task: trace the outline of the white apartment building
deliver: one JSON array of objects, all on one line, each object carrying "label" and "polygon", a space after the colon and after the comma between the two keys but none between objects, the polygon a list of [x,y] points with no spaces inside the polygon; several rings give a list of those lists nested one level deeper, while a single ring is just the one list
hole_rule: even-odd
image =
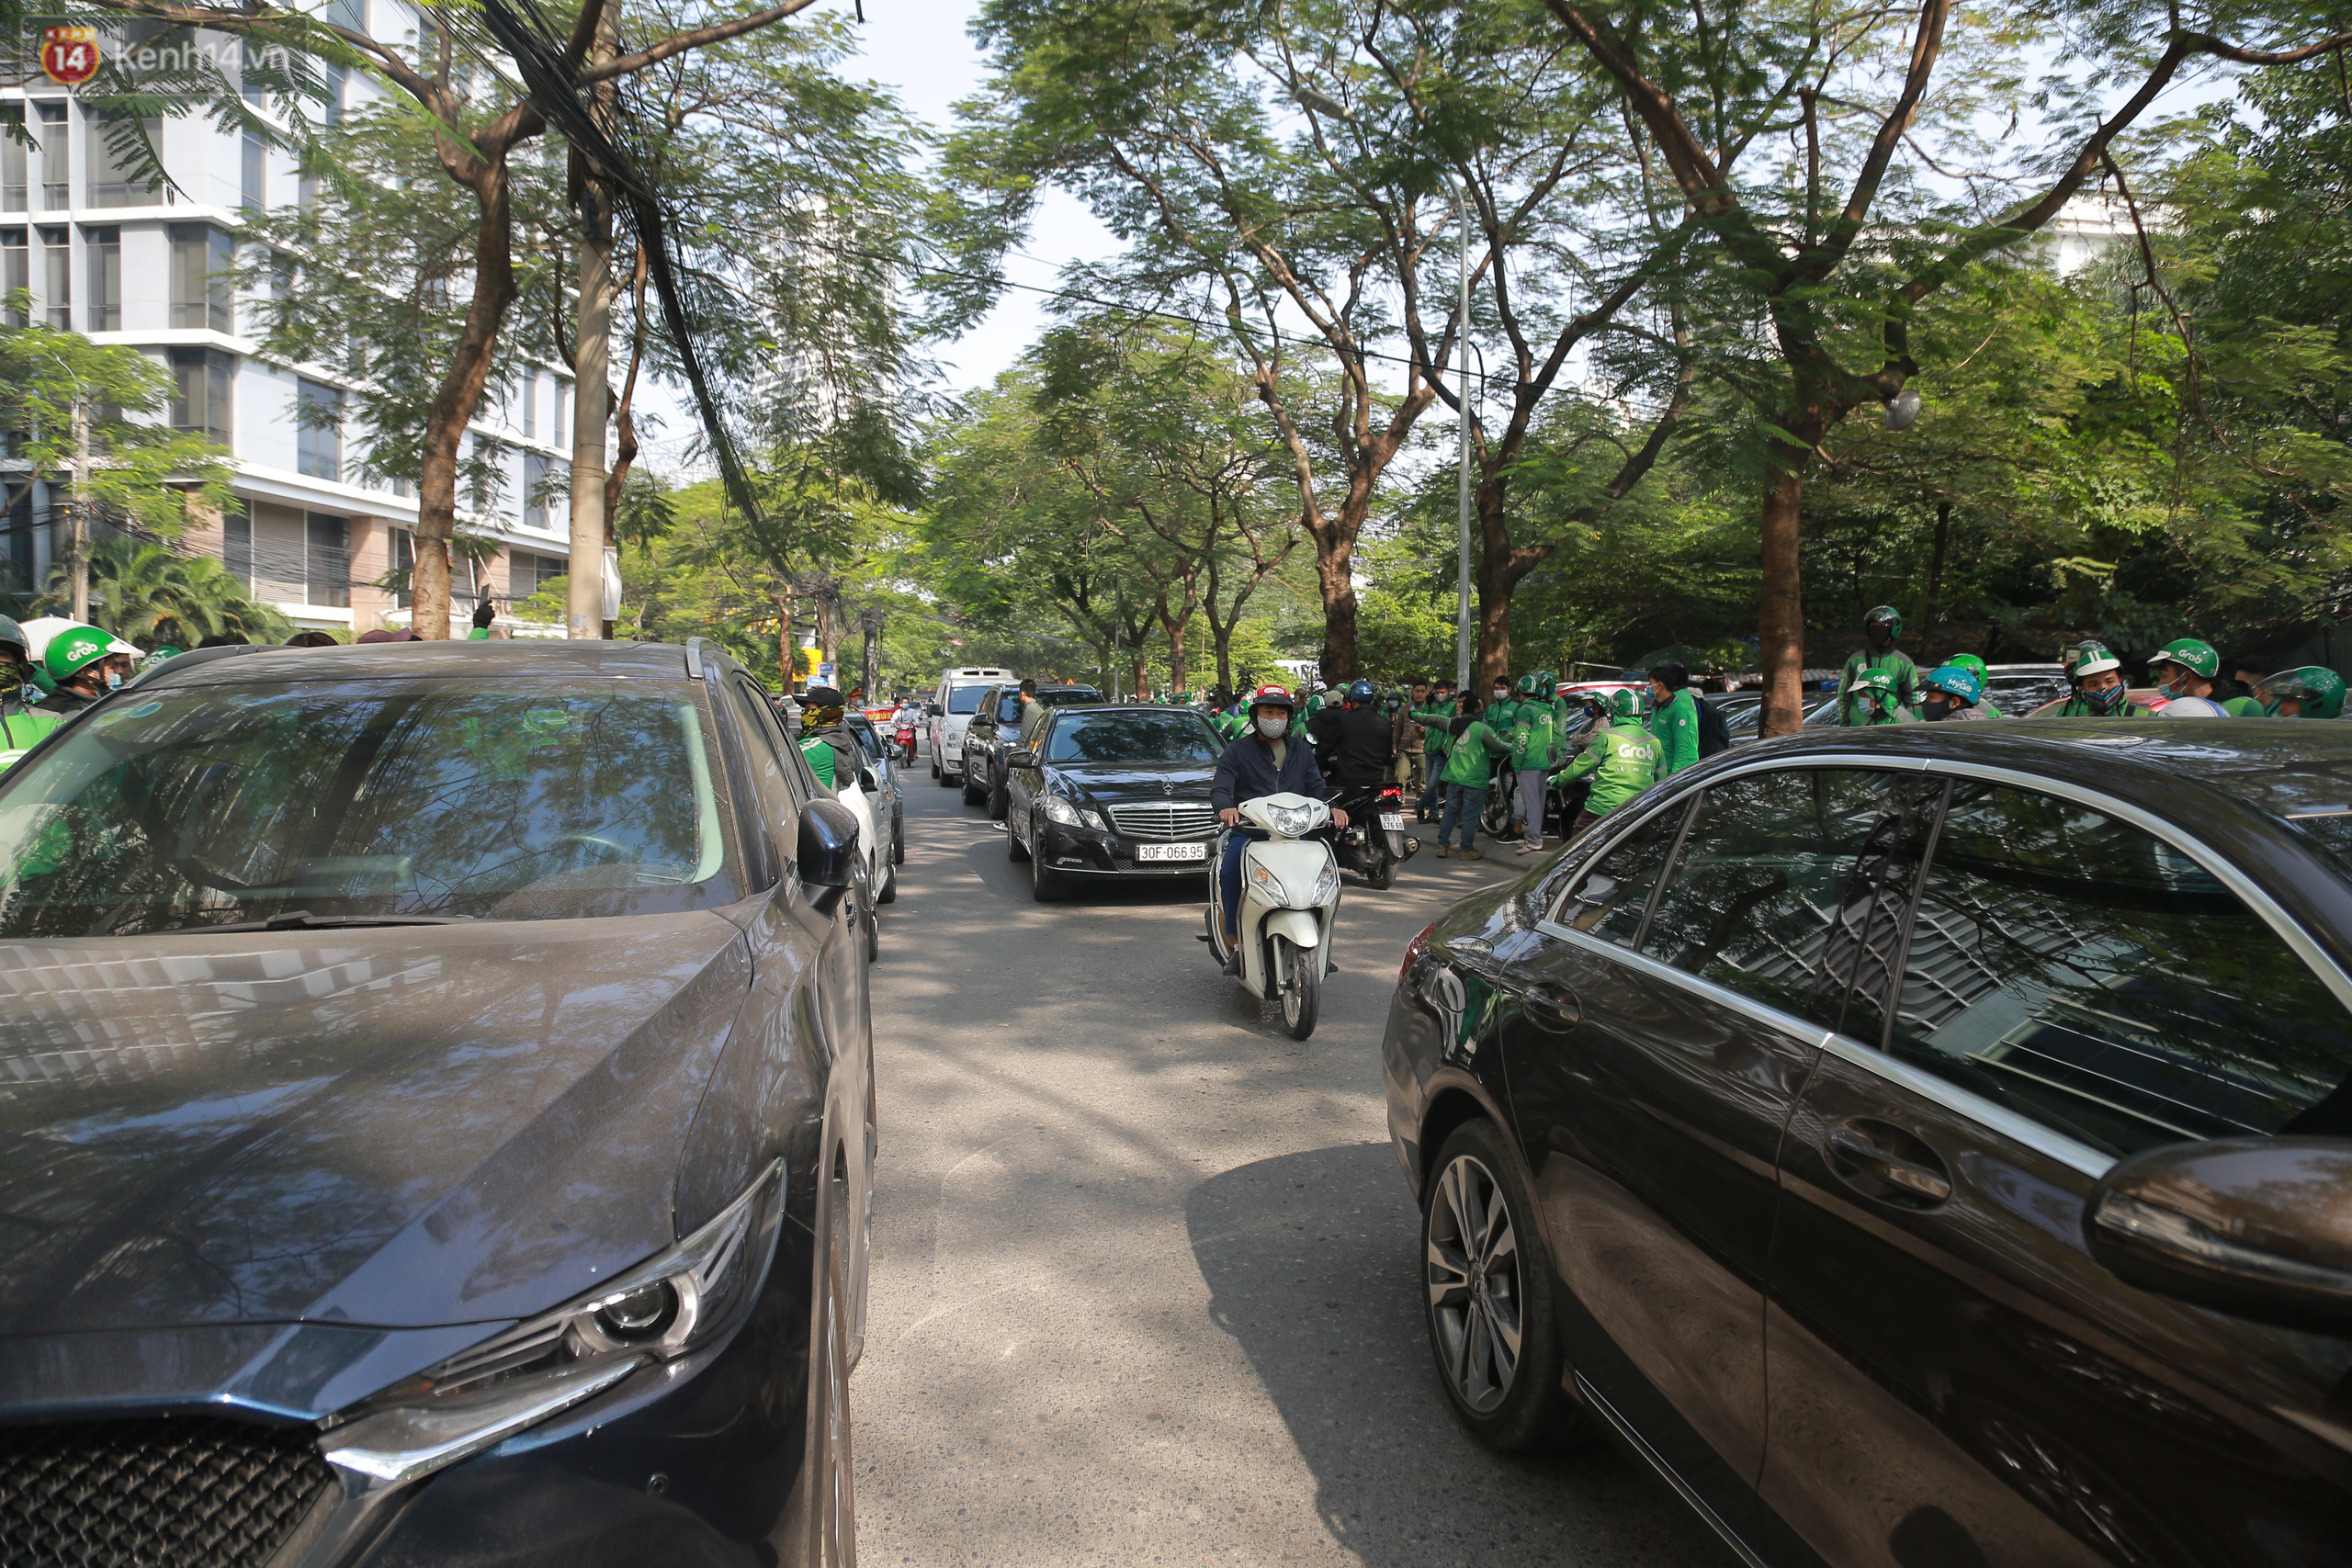
[{"label": "white apartment building", "polygon": [[[139,349],[174,374],[173,424],[204,432],[233,453],[235,503],[220,519],[195,529],[180,547],[219,557],[253,593],[303,626],[357,632],[408,621],[406,596],[375,585],[413,561],[417,507],[411,488],[356,483],[342,430],[304,428],[296,415],[302,400],[345,402],[352,385],[330,367],[288,364],[259,354],[259,319],[224,272],[241,260],[243,215],[298,201],[301,177],[286,153],[197,116],[149,122],[170,183],[153,186],[133,179],[110,158],[101,116],[65,89],[38,79],[25,88],[0,91],[0,116],[21,116],[37,146],[0,138],[0,290],[30,289],[35,320]],[[469,441],[495,443],[505,482],[486,512],[459,512],[459,530],[495,544],[488,562],[453,561],[456,631],[482,598],[520,599],[569,570],[569,524],[563,502],[543,503],[543,481],[567,469],[573,390],[568,370],[537,367],[504,406],[479,410]],[[0,525],[0,577],[17,591],[44,584],[63,540],[52,537],[47,487],[36,487]],[[406,10],[393,0],[334,0],[327,9],[336,21],[409,33]],[[201,47],[234,62],[238,44],[218,34],[148,32],[147,44]],[[381,91],[370,79],[344,79],[335,113]],[[598,566],[613,600],[618,584],[609,554]]]}]

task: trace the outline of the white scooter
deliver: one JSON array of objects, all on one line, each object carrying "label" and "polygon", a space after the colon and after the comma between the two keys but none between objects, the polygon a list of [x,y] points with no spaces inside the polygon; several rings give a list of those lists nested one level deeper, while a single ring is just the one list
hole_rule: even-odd
[{"label": "white scooter", "polygon": [[[1286,1032],[1295,1039],[1306,1040],[1317,1025],[1321,978],[1329,969],[1332,928],[1340,898],[1340,875],[1329,845],[1305,836],[1330,823],[1330,810],[1324,802],[1285,792],[1244,801],[1238,807],[1243,822],[1268,836],[1250,842],[1243,851],[1239,918],[1240,984],[1256,998],[1281,1002]],[[1220,874],[1229,829],[1219,834],[1213,851],[1206,939],[1220,966],[1228,961]]]}]

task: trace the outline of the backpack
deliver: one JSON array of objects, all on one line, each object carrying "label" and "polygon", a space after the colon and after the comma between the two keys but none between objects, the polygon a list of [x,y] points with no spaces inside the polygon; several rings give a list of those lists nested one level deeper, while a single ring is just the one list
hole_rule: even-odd
[{"label": "backpack", "polygon": [[1695,699],[1698,711],[1697,753],[1702,759],[1727,749],[1731,743],[1727,725],[1717,705],[1700,697]]}]

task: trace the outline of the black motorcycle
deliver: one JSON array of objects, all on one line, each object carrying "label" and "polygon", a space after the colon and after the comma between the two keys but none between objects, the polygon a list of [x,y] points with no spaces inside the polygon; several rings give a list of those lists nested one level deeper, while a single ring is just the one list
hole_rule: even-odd
[{"label": "black motorcycle", "polygon": [[1418,852],[1418,840],[1408,839],[1404,829],[1407,810],[1401,788],[1393,783],[1339,787],[1329,803],[1348,815],[1349,828],[1334,831],[1331,841],[1337,862],[1343,870],[1357,872],[1372,888],[1385,889],[1393,884],[1396,868]]}]

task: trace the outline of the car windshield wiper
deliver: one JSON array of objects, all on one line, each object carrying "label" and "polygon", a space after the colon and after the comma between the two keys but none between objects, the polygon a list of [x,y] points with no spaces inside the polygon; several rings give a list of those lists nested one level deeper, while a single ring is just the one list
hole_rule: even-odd
[{"label": "car windshield wiper", "polygon": [[315,915],[307,910],[292,910],[264,919],[209,924],[197,923],[164,929],[158,931],[129,934],[175,934],[203,932],[245,932],[285,930],[335,929],[465,923],[477,917],[392,914],[378,915]]}]

